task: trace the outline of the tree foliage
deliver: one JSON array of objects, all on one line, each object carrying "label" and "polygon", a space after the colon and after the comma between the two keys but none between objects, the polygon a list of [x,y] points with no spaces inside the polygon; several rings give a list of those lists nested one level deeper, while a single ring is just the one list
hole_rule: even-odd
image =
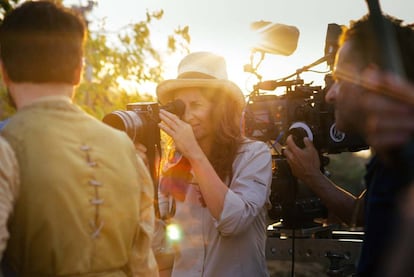
[{"label": "tree foliage", "polygon": [[355,153],[349,152],[345,152],[338,154],[333,154],[329,155],[330,162],[326,168],[331,174],[330,179],[336,184],[356,196],[358,196],[362,191],[365,188],[364,177],[366,170],[366,165],[370,157],[371,156],[362,156]]},{"label": "tree foliage", "polygon": [[[114,110],[125,109],[127,103],[145,101],[154,101],[150,92],[145,90],[145,84],[151,83],[155,84],[161,81],[164,70],[164,59],[178,52],[188,52],[190,38],[188,26],[178,27],[166,36],[166,42],[164,48],[155,48],[152,43],[153,39],[151,29],[163,16],[163,10],[151,12],[147,11],[143,20],[128,25],[116,32],[114,37],[106,29],[105,23],[102,19],[98,22],[90,22],[86,19],[94,6],[89,5],[94,1],[88,1],[88,6],[81,6],[73,7],[84,17],[89,29],[92,23],[97,26],[97,30],[89,31],[85,48],[85,54],[83,78],[76,91],[75,102],[92,115],[100,119],[106,114]],[[0,120],[9,116],[14,112],[8,102],[5,88],[1,85],[0,92]],[[19,0],[0,1],[1,7],[0,13],[4,14],[18,4]],[[123,87],[122,83],[134,84],[128,89]]]},{"label": "tree foliage", "polygon": [[[144,20],[130,25],[117,32],[116,40],[110,42],[103,26],[98,32],[90,33],[86,49],[84,80],[79,87],[76,100],[82,106],[91,113],[100,118],[105,114],[115,109],[125,109],[126,103],[152,100],[150,92],[145,91],[145,84],[161,82],[164,70],[162,54],[171,54],[178,51],[187,51],[187,47],[190,41],[190,37],[188,33],[188,27],[178,28],[168,37],[168,43],[164,52],[154,48],[152,44],[150,27],[153,22],[162,19],[163,11],[147,12]],[[128,91],[121,86],[122,82],[128,82],[136,85]]]},{"label": "tree foliage", "polygon": [[18,2],[22,2],[19,0],[0,0],[0,15],[1,19],[3,19],[5,14],[14,8],[18,3]]}]

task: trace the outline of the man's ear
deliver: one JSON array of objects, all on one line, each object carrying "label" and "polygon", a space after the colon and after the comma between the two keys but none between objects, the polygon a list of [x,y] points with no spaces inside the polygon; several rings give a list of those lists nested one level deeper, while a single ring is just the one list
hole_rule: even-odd
[{"label": "man's ear", "polygon": [[74,73],[73,84],[73,85],[77,86],[80,82],[83,71],[83,60],[82,58],[79,62],[77,67]]}]

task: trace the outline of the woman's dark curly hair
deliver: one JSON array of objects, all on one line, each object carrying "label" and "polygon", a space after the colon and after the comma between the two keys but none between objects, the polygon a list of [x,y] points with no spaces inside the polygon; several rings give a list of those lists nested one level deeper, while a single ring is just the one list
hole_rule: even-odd
[{"label": "woman's dark curly hair", "polygon": [[215,104],[211,114],[213,122],[216,127],[212,151],[208,155],[209,160],[220,178],[224,181],[228,178],[232,178],[232,164],[244,139],[241,127],[242,113],[244,106],[243,104],[228,93],[224,93],[218,89],[202,89],[207,98]]}]

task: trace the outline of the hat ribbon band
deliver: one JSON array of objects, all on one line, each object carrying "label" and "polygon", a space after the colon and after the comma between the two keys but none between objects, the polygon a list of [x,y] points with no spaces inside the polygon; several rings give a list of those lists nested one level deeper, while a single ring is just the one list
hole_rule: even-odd
[{"label": "hat ribbon band", "polygon": [[204,73],[198,72],[185,72],[183,73],[178,75],[177,79],[218,79],[210,75]]}]

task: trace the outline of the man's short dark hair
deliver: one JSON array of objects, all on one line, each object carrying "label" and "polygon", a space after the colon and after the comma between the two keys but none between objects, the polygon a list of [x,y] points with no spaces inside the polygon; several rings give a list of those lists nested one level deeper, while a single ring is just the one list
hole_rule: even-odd
[{"label": "man's short dark hair", "polygon": [[[357,21],[352,22],[349,29],[344,33],[341,39],[341,44],[347,41],[351,41],[352,49],[352,53],[350,57],[360,66],[363,68],[370,64],[379,64],[379,60],[381,57],[382,53],[378,53],[379,47],[375,46],[376,41],[373,36],[373,27],[367,15]],[[402,63],[407,79],[414,81],[414,32],[413,25],[404,25],[402,20],[387,15],[385,18],[390,24],[394,30],[398,47],[400,52]]]},{"label": "man's short dark hair", "polygon": [[76,74],[79,67],[81,66],[83,54],[83,45],[85,34],[85,26],[84,22],[80,17],[70,10],[48,1],[37,1],[35,2],[26,2],[10,12],[5,17],[0,27],[0,56],[9,78],[14,82],[19,83],[23,82],[42,83],[63,83],[76,84],[78,78]]}]

